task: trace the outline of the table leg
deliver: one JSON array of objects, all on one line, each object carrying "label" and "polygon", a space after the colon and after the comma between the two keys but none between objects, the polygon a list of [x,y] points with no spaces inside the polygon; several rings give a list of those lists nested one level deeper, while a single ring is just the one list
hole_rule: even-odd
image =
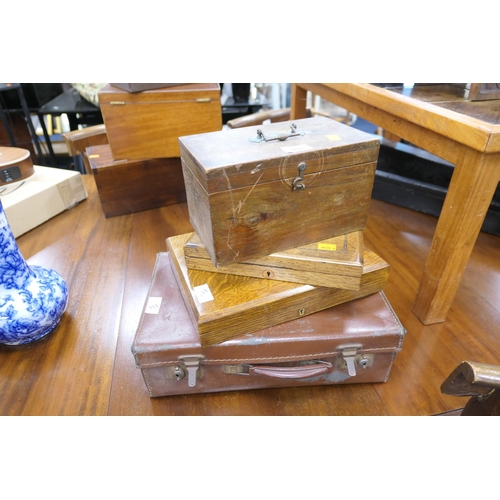
[{"label": "table leg", "polygon": [[500,154],[486,154],[464,147],[464,153],[456,164],[440,216],[414,304],[413,312],[425,325],[443,322],[453,301],[462,276],[472,251],[500,178]]},{"label": "table leg", "polygon": [[307,90],[301,87],[294,83],[291,88],[291,102],[290,119],[293,120],[304,118],[306,118],[306,108]]}]

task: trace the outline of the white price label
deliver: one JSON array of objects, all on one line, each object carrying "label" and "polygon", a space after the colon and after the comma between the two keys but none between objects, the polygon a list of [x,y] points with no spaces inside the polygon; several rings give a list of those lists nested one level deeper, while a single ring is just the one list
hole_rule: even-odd
[{"label": "white price label", "polygon": [[283,147],[281,148],[284,152],[289,153],[297,153],[302,152],[309,151],[313,149],[312,147],[306,144],[301,144],[303,145],[299,145],[287,147]]},{"label": "white price label", "polygon": [[161,306],[162,301],[162,297],[149,297],[148,300],[147,305],[146,303],[145,313],[150,314],[158,314]]},{"label": "white price label", "polygon": [[196,286],[194,287],[194,291],[199,302],[203,303],[215,300],[207,284],[203,284],[205,285]]}]

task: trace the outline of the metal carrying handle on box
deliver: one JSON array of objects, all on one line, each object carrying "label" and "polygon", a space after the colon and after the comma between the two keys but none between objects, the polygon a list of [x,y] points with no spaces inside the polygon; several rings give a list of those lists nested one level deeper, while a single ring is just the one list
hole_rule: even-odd
[{"label": "metal carrying handle on box", "polygon": [[290,130],[291,129],[289,133],[285,132],[272,136],[265,136],[264,132],[260,129],[257,130],[257,134],[259,138],[263,139],[264,141],[269,142],[275,140],[284,141],[290,137],[297,136],[301,135],[301,133],[297,132],[297,128],[296,124],[292,123],[290,126]]}]

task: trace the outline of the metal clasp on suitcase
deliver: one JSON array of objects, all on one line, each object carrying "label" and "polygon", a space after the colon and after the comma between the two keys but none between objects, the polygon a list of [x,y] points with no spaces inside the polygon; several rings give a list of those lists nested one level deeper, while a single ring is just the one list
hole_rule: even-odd
[{"label": "metal clasp on suitcase", "polygon": [[199,370],[201,362],[205,357],[201,355],[185,355],[178,357],[180,364],[167,367],[167,380],[180,380],[184,379],[187,372],[188,380],[188,387],[195,387],[197,378],[201,378],[202,375],[201,370]]},{"label": "metal clasp on suitcase", "polygon": [[362,348],[362,344],[345,344],[347,345],[342,345],[337,348],[339,352],[339,369],[343,369],[347,368],[349,376],[353,377],[356,376],[356,366],[366,369],[373,364],[373,354],[363,354],[359,352]]}]

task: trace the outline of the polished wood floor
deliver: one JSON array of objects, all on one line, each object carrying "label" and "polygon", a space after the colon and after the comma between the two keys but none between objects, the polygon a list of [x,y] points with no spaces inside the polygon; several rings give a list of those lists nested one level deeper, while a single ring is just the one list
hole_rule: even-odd
[{"label": "polished wood floor", "polygon": [[498,364],[500,359],[500,332],[499,328],[500,312],[500,237],[481,233],[478,239],[451,310],[445,322],[425,327],[410,310],[412,306],[437,219],[433,217],[372,199],[368,226],[365,232],[365,242],[391,264],[390,279],[385,292],[407,331],[402,352],[398,356],[388,384],[375,386],[377,391],[391,415],[416,415],[445,413],[455,407],[459,408],[467,399],[441,395],[440,384],[461,361],[468,360],[494,364]]},{"label": "polished wood floor", "polygon": [[385,383],[261,390],[156,398],[149,398],[139,370],[135,366],[130,349],[147,293],[156,253],[166,250],[165,238],[191,231],[186,203],[108,219],[104,219],[92,176],[83,176],[89,195],[87,200],[18,238],[19,246],[28,263],[52,267],[64,276],[70,289],[70,305],[58,329],[43,340],[24,347],[0,346],[0,415],[393,415],[434,415],[459,412],[467,399],[440,394],[440,384],[462,360],[498,364],[500,357],[500,238],[481,232],[447,320],[443,323],[425,327],[411,311],[437,218],[375,200],[371,202],[367,227],[364,233],[365,243],[391,265],[386,295],[407,331],[402,350],[396,357],[389,381]]}]

